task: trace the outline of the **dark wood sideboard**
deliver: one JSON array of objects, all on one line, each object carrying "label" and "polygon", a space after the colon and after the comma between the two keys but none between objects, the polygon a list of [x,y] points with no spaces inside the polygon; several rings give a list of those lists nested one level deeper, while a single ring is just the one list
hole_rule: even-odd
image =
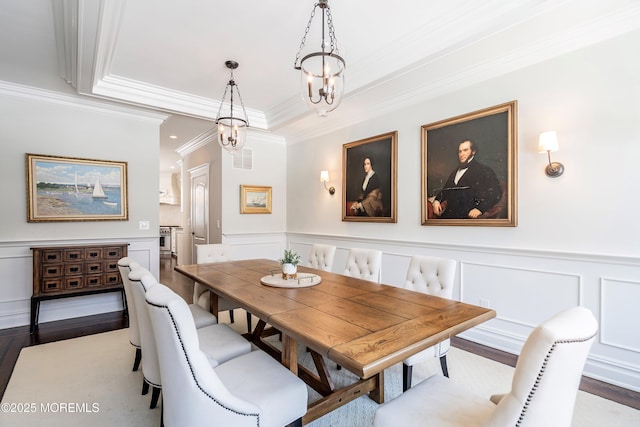
[{"label": "dark wood sideboard", "polygon": [[122,295],[123,307],[126,313],[127,307],[125,294],[117,263],[120,258],[127,256],[128,250],[128,243],[112,243],[108,244],[97,244],[65,246],[32,247],[33,257],[33,294],[31,298],[30,332],[34,333],[38,327],[39,310],[41,301],[62,298],[119,291]]}]

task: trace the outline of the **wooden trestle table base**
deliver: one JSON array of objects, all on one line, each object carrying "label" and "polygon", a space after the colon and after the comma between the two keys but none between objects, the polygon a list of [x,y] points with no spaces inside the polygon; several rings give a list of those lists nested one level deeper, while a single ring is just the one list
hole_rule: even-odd
[{"label": "wooden trestle table base", "polygon": [[[251,314],[259,318],[258,326],[247,337],[256,345],[280,360],[283,364],[324,397],[311,403],[302,422],[306,424],[339,407],[365,394],[378,403],[384,403],[384,370],[429,347],[492,318],[497,314],[493,310],[399,288],[305,267],[299,267],[299,271],[321,275],[321,283],[315,286],[296,288],[279,288],[261,284],[261,278],[281,268],[279,262],[263,259],[176,266],[175,270],[212,289],[212,311],[217,314],[217,295],[235,301]],[[324,360],[329,359],[358,376],[360,380],[350,386],[335,389]],[[310,349],[317,373],[298,365],[297,349],[299,344]],[[263,339],[268,333],[268,324],[282,334],[282,351],[276,348]]]}]

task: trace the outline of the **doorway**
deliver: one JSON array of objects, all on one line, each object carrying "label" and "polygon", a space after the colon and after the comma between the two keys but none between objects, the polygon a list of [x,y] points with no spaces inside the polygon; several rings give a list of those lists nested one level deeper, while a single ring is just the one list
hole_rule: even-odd
[{"label": "doorway", "polygon": [[191,224],[192,228],[191,251],[191,262],[196,263],[195,254],[195,245],[200,244],[207,244],[209,240],[209,165],[208,163],[189,170],[191,186]]}]

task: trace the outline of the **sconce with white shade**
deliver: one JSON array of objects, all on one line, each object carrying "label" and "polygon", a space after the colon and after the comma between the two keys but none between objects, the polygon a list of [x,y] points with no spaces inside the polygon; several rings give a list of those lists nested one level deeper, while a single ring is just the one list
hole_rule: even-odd
[{"label": "sconce with white shade", "polygon": [[538,146],[538,151],[542,153],[546,152],[548,156],[548,164],[545,169],[546,175],[553,178],[561,176],[564,171],[564,167],[562,163],[556,162],[551,162],[550,152],[558,151],[559,145],[556,131],[547,131],[540,134]]},{"label": "sconce with white shade", "polygon": [[326,189],[332,196],[335,192],[335,187],[331,186],[332,187],[327,187],[327,183],[329,180],[329,175],[328,171],[324,170],[326,171],[321,171],[320,178],[321,182],[323,182],[325,190]]}]

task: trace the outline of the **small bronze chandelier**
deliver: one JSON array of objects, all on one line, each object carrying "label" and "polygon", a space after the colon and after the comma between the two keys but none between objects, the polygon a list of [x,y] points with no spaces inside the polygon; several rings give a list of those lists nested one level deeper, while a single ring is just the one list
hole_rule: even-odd
[{"label": "small bronze chandelier", "polygon": [[[301,95],[310,108],[315,111],[321,116],[326,116],[328,112],[335,110],[343,100],[345,61],[339,54],[333,21],[328,0],[319,0],[314,6],[295,60],[294,68],[301,71]],[[300,59],[312,22],[316,12],[316,8],[320,8],[322,17],[322,31],[321,50],[307,54]],[[328,46],[325,36],[328,32]]]},{"label": "small bronze chandelier", "polygon": [[[246,132],[249,125],[248,119],[239,89],[233,78],[233,70],[238,68],[239,64],[235,61],[229,60],[225,62],[225,66],[231,70],[230,79],[226,86],[215,121],[217,128],[219,145],[224,149],[230,152],[234,152],[241,149],[244,145],[246,140]],[[244,116],[244,118],[234,117],[234,91],[237,93]],[[228,92],[230,95],[229,112],[229,116],[222,116],[222,111]]]}]

